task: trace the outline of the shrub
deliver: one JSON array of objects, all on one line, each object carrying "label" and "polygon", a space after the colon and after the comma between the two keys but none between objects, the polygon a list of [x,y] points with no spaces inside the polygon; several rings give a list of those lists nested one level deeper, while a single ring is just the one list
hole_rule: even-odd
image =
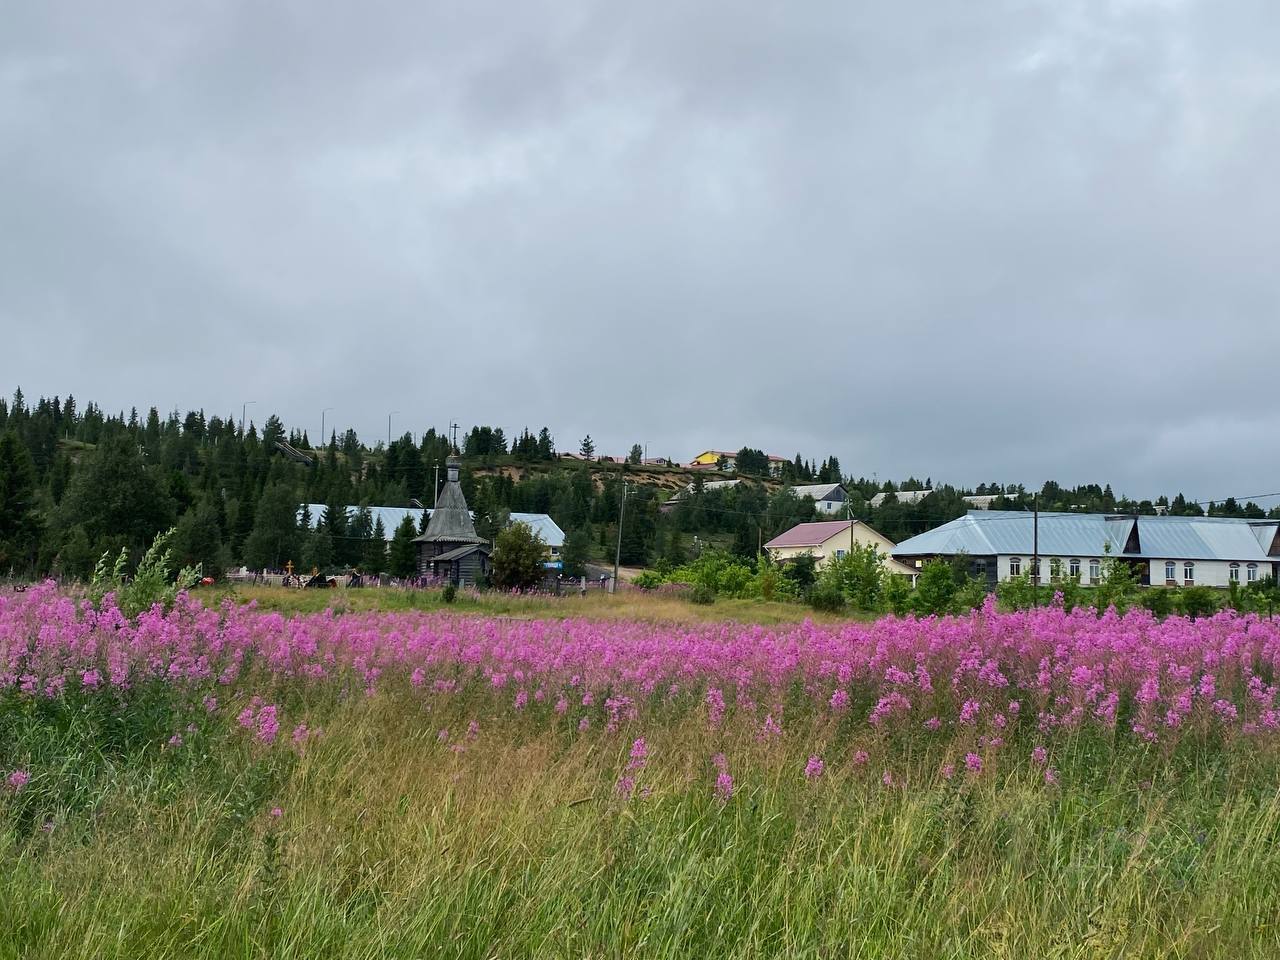
[{"label": "shrub", "polygon": [[714,590],[704,584],[695,584],[689,594],[689,598],[692,603],[703,605],[712,605],[715,601],[716,595]]},{"label": "shrub", "polygon": [[538,586],[545,575],[547,551],[546,544],[528,524],[517,522],[502,530],[495,539],[492,557],[491,582],[497,588],[507,590],[526,589]]},{"label": "shrub", "polygon": [[1174,600],[1175,607],[1183,614],[1193,619],[1210,616],[1217,612],[1219,605],[1217,592],[1210,587],[1196,586],[1179,591]]},{"label": "shrub", "polygon": [[457,594],[457,589],[456,585],[452,583],[447,583],[442,591],[441,598],[444,603],[451,604],[455,602]]},{"label": "shrub", "polygon": [[125,577],[128,559],[127,548],[122,548],[113,564],[109,567],[110,553],[104,553],[97,563],[89,589],[89,595],[95,605],[99,606],[107,593],[114,593],[117,607],[127,616],[133,617],[157,604],[167,609],[171,607],[178,593],[190,589],[201,580],[200,567],[183,567],[170,582],[171,551],[166,546],[176,531],[172,528],[157,535],[141,560],[134,576],[130,580]]},{"label": "shrub", "polygon": [[808,599],[810,606],[817,610],[825,612],[839,612],[844,609],[846,602],[843,592],[835,582],[824,577],[811,589]]},{"label": "shrub", "polygon": [[632,579],[632,584],[638,588],[645,590],[654,590],[661,586],[664,581],[660,574],[651,570],[643,570]]}]

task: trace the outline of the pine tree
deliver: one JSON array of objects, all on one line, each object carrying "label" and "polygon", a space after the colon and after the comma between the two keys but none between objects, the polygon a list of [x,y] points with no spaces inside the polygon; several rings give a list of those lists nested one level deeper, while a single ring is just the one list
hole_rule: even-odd
[{"label": "pine tree", "polygon": [[375,521],[371,538],[366,542],[361,565],[364,572],[371,575],[375,575],[383,572],[387,564],[387,549],[384,524],[379,516]]},{"label": "pine tree", "polygon": [[30,454],[15,432],[9,431],[0,437],[0,576],[11,571],[28,572],[34,567],[39,549],[41,526],[35,503],[35,471]]},{"label": "pine tree", "polygon": [[411,515],[407,514],[395,530],[388,554],[387,564],[388,572],[393,576],[402,578],[413,576],[416,571],[416,548],[414,541],[417,532]]}]

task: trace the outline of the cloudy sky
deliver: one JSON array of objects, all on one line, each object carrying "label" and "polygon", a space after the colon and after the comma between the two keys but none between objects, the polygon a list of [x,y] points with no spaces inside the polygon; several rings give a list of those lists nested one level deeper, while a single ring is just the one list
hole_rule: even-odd
[{"label": "cloudy sky", "polygon": [[1195,498],[1280,491],[1280,173],[1280,5],[1273,0],[935,0],[931,2],[456,2],[0,2],[0,388],[132,406],[269,413],[318,433],[321,413],[374,442],[394,409],[396,433],[445,423],[550,426],[563,450],[589,432],[606,453],[647,442],[650,454],[685,459],[707,447],[758,446],[784,455],[839,456],[846,471],[892,479],[912,474],[959,482],[1107,481],[1135,496],[1181,489]]}]

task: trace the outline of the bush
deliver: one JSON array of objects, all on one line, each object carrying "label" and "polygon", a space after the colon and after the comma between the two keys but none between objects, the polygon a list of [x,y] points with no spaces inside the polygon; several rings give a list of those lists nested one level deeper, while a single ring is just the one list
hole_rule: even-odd
[{"label": "bush", "polygon": [[142,558],[132,580],[125,577],[128,558],[127,548],[122,548],[113,564],[109,568],[110,553],[104,553],[97,563],[89,589],[89,597],[98,606],[107,593],[114,593],[118,608],[128,617],[133,617],[160,603],[165,609],[171,607],[178,593],[190,589],[201,581],[200,567],[185,567],[179,571],[174,580],[170,580],[171,553],[166,546],[176,530],[172,529],[157,535]]},{"label": "bush", "polygon": [[1184,615],[1193,619],[1211,616],[1218,611],[1219,605],[1217,592],[1209,587],[1197,586],[1187,588],[1177,592],[1174,601],[1175,608]]},{"label": "bush", "polygon": [[844,594],[835,582],[824,578],[817,583],[810,591],[808,599],[810,606],[819,611],[835,613],[843,610],[846,604]]},{"label": "bush", "polygon": [[703,605],[712,605],[715,601],[716,595],[714,590],[704,584],[695,584],[689,594],[689,598],[692,603]]},{"label": "bush", "polygon": [[491,567],[491,582],[497,588],[507,590],[528,589],[538,586],[545,575],[547,551],[546,544],[528,524],[517,522],[502,530],[495,539]]},{"label": "bush", "polygon": [[455,602],[457,594],[457,589],[456,585],[452,583],[447,583],[442,591],[441,598],[444,603],[451,604]]},{"label": "bush", "polygon": [[1140,604],[1154,615],[1163,618],[1172,613],[1174,604],[1173,591],[1158,587],[1152,587],[1143,591],[1140,597]]},{"label": "bush", "polygon": [[631,582],[636,587],[645,590],[654,590],[661,586],[664,581],[662,576],[656,572],[651,570],[644,570],[635,576]]}]

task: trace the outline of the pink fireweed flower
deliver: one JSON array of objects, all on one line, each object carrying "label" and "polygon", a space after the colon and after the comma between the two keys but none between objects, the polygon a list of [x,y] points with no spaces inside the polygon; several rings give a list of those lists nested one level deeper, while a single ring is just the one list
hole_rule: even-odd
[{"label": "pink fireweed flower", "polygon": [[590,726],[590,722],[589,718],[584,716],[580,720],[578,724],[578,732],[585,732]]},{"label": "pink fireweed flower", "polygon": [[635,790],[636,782],[633,776],[625,775],[618,779],[615,788],[618,795],[623,799],[629,800],[632,796]]},{"label": "pink fireweed flower", "polygon": [[982,758],[977,754],[971,752],[966,754],[964,759],[965,765],[969,772],[974,773],[981,773],[983,766]]},{"label": "pink fireweed flower", "polygon": [[1058,776],[1056,771],[1052,768],[1046,768],[1044,772],[1044,780],[1047,785],[1054,785],[1058,783]]},{"label": "pink fireweed flower", "polygon": [[441,728],[437,734],[437,740],[442,743],[449,741],[449,730],[446,728]]},{"label": "pink fireweed flower", "polygon": [[806,779],[812,780],[822,776],[825,768],[824,762],[818,755],[811,755],[808,759],[804,771]]},{"label": "pink fireweed flower", "polygon": [[936,731],[940,729],[942,725],[940,717],[934,716],[925,721],[923,725],[925,729],[932,731]]},{"label": "pink fireweed flower", "polygon": [[8,787],[16,793],[24,789],[30,780],[30,775],[28,771],[21,769],[16,769],[10,773],[6,780]]},{"label": "pink fireweed flower", "polygon": [[270,811],[270,815],[273,819],[277,819],[283,816],[283,812],[282,808],[277,806]]},{"label": "pink fireweed flower", "polygon": [[844,689],[837,689],[831,696],[829,700],[829,705],[832,710],[836,712],[842,712],[848,709],[850,700],[849,695]]},{"label": "pink fireweed flower", "polygon": [[554,706],[554,710],[556,714],[561,715],[565,714],[569,708],[569,704],[565,697],[561,696],[557,700]]},{"label": "pink fireweed flower", "polygon": [[300,746],[306,742],[310,735],[310,732],[305,722],[296,726],[292,733],[292,741],[296,746]]},{"label": "pink fireweed flower", "polygon": [[634,741],[630,751],[628,768],[633,770],[638,769],[644,766],[648,755],[647,743],[644,738],[639,738]]},{"label": "pink fireweed flower", "polygon": [[890,771],[886,770],[883,774],[881,780],[884,787],[892,787],[894,784],[894,779]]},{"label": "pink fireweed flower", "polygon": [[467,739],[474,740],[478,737],[480,730],[479,723],[474,719],[469,722],[467,732]]},{"label": "pink fireweed flower", "polygon": [[981,705],[979,701],[970,699],[965,701],[962,706],[959,716],[959,723],[964,724],[970,724],[974,723],[981,709]]},{"label": "pink fireweed flower", "polygon": [[940,773],[944,780],[951,780],[955,773],[955,765],[952,763],[946,763],[941,766]]},{"label": "pink fireweed flower", "polygon": [[249,729],[253,727],[254,723],[254,712],[252,708],[247,707],[237,715],[237,723],[242,727]]},{"label": "pink fireweed flower", "polygon": [[201,702],[208,713],[216,712],[218,708],[218,701],[216,697],[210,696],[205,696]]},{"label": "pink fireweed flower", "polygon": [[277,717],[277,709],[273,704],[262,707],[257,719],[256,739],[263,744],[273,744],[279,732],[279,723]]},{"label": "pink fireweed flower", "polygon": [[782,729],[771,714],[766,715],[761,727],[759,735],[759,739],[763,740],[772,737],[776,737],[782,735]]},{"label": "pink fireweed flower", "polygon": [[180,733],[176,733],[171,736],[167,742],[167,745],[174,748],[183,746],[184,740]]},{"label": "pink fireweed flower", "polygon": [[725,755],[723,752],[714,754],[711,758],[711,763],[715,769],[722,773],[726,773],[728,769],[728,763]]},{"label": "pink fireweed flower", "polygon": [[528,692],[522,688],[517,693],[514,700],[514,708],[518,711],[524,709],[527,705],[529,698]]},{"label": "pink fireweed flower", "polygon": [[1043,745],[1038,745],[1031,751],[1031,758],[1034,763],[1039,766],[1043,766],[1047,763],[1048,755],[1047,749]]},{"label": "pink fireweed flower", "polygon": [[722,692],[717,688],[712,687],[707,690],[706,701],[708,708],[708,722],[710,727],[715,728],[721,724],[726,708]]},{"label": "pink fireweed flower", "polygon": [[863,750],[859,750],[854,753],[853,758],[853,764],[860,766],[866,765],[869,761],[869,755],[867,751]]},{"label": "pink fireweed flower", "polygon": [[720,772],[717,777],[715,787],[715,792],[716,798],[722,802],[726,802],[732,797],[734,790],[734,781],[732,776],[727,772]]}]

